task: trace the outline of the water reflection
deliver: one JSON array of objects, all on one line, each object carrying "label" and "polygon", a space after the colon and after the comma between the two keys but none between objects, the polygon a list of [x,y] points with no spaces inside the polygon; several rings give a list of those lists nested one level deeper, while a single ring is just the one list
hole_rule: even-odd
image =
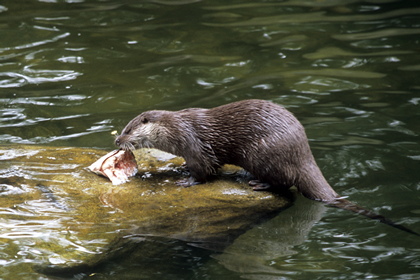
[{"label": "water reflection", "polygon": [[[259,98],[272,100],[289,108],[305,126],[315,156],[325,175],[338,192],[393,219],[400,221],[418,231],[419,149],[419,58],[420,9],[418,1],[361,1],[357,0],[303,1],[297,0],[270,2],[258,1],[134,1],[86,1],[82,0],[22,1],[4,0],[0,6],[0,29],[2,33],[0,44],[0,143],[14,145],[22,143],[114,149],[111,131],[120,130],[130,119],[146,109],[165,109],[176,110],[191,106],[210,107],[247,98]],[[251,261],[224,263],[210,260],[209,253],[182,243],[172,243],[167,240],[152,241],[146,248],[164,248],[156,262],[144,261],[141,266],[153,277],[162,279],[161,263],[168,263],[164,274],[179,279],[186,270],[192,278],[231,279],[241,277],[252,278],[256,267],[269,271],[267,277],[282,277],[286,279],[343,279],[378,278],[419,279],[415,240],[405,237],[349,214],[335,211],[327,211],[302,242],[285,244],[284,255],[258,255],[256,266]],[[47,206],[51,198],[45,190],[14,184],[9,178],[39,179],[43,170],[39,168],[11,167],[8,161],[12,155],[5,153],[0,157],[0,196],[5,203],[1,205],[0,223],[16,223],[24,234],[33,232],[35,227],[54,226],[45,224],[47,215],[60,215],[73,193],[62,194],[66,199],[55,206]],[[15,231],[17,237],[12,249],[7,250],[0,246],[6,257],[0,257],[0,277],[14,279],[30,259],[34,259],[42,253],[30,248],[33,241],[19,236]],[[128,260],[121,265],[117,262],[111,267],[118,272],[136,271],[136,265]],[[260,227],[275,242],[283,238],[276,233],[277,228],[268,224]],[[53,238],[68,234],[57,229],[44,233],[41,239]],[[245,253],[254,240],[245,238],[243,249]],[[23,223],[19,214],[33,218],[33,222]],[[29,203],[27,197],[36,193],[37,199]],[[296,237],[291,232],[283,234],[290,238]],[[100,245],[101,241],[92,237],[93,243]],[[68,248],[77,248],[77,241]],[[171,253],[178,257],[172,262]]]},{"label": "water reflection", "polygon": [[[282,261],[283,258],[289,258],[298,253],[297,245],[302,245],[315,224],[320,220],[326,209],[324,205],[317,203],[306,201],[300,197],[295,202],[294,206],[288,209],[273,219],[265,223],[263,227],[255,227],[235,240],[224,252],[213,256],[217,260],[224,266],[228,267],[230,270],[237,271],[244,279],[261,279],[261,277],[269,279],[275,279],[284,275],[299,274],[291,271],[297,268],[287,267],[287,263]],[[313,265],[312,269],[328,270],[333,271],[335,267],[322,267],[315,261],[311,264],[309,259],[305,267]]]}]

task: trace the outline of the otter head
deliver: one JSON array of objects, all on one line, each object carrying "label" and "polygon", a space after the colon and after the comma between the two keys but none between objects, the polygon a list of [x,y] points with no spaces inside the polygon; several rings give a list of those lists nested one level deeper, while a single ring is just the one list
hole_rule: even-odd
[{"label": "otter head", "polygon": [[116,138],[115,143],[116,145],[125,150],[132,150],[142,148],[158,148],[159,140],[163,140],[165,133],[165,128],[162,123],[167,112],[163,111],[148,111],[139,115],[130,121],[122,131],[121,135]]}]

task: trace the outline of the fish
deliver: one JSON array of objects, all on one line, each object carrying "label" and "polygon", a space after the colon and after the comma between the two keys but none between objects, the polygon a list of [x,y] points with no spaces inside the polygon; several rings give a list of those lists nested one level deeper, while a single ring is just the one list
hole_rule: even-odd
[{"label": "fish", "polygon": [[107,178],[111,181],[113,185],[119,185],[125,183],[132,177],[136,175],[138,171],[138,166],[134,154],[130,151],[120,149],[118,150],[114,150],[108,153],[100,158],[89,166],[86,168],[90,171],[96,174],[103,176]]}]

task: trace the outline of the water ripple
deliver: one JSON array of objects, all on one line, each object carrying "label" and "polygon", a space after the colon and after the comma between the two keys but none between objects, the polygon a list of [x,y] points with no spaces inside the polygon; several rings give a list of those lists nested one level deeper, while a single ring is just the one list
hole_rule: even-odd
[{"label": "water ripple", "polygon": [[308,13],[303,13],[285,14],[272,16],[256,17],[241,21],[224,23],[212,22],[204,22],[203,24],[210,26],[229,26],[233,27],[254,26],[267,26],[275,24],[289,24],[319,22],[356,22],[380,20],[409,15],[416,15],[420,14],[420,8],[411,8],[407,9],[399,9],[381,13],[369,14],[355,14],[334,16],[328,15],[324,11]]},{"label": "water ripple", "polygon": [[392,36],[398,36],[409,35],[420,34],[420,28],[388,28],[390,29],[386,29],[370,32],[366,32],[347,34],[337,34],[332,36],[333,38],[346,41],[349,40],[362,40],[369,39],[382,38]]},{"label": "water ripple", "polygon": [[384,56],[391,56],[411,54],[414,52],[412,51],[396,50],[392,50],[376,52],[368,52],[366,53],[362,52],[348,51],[341,48],[335,47],[324,47],[317,50],[316,52],[304,54],[303,57],[309,59],[322,59],[336,57],[361,57]]},{"label": "water ripple", "polygon": [[0,72],[0,88],[8,88],[21,87],[27,84],[38,84],[52,82],[58,82],[67,81],[75,79],[82,74],[75,71],[69,70],[36,70],[32,69],[28,66],[25,66],[21,73],[13,72]]},{"label": "water ripple", "polygon": [[67,37],[70,36],[70,33],[66,32],[66,33],[61,34],[54,37],[53,38],[39,41],[35,41],[30,43],[19,45],[18,46],[10,47],[0,48],[0,53],[1,51],[16,50],[26,49],[30,48],[43,45],[50,43],[56,42],[59,40]]}]

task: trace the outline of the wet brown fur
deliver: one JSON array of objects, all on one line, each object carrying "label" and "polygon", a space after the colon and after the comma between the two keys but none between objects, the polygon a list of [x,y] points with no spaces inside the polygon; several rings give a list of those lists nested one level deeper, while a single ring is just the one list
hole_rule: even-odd
[{"label": "wet brown fur", "polygon": [[324,202],[333,206],[350,210],[391,225],[396,226],[393,222],[389,221],[346,200],[340,198],[328,183],[317,165],[310,149],[304,129],[300,122],[288,110],[281,106],[268,101],[260,100],[244,100],[209,109],[193,108],[177,111],[161,111],[157,110],[144,112],[129,122],[115,142],[119,146],[124,149],[135,149],[145,147],[154,148],[183,157],[191,174],[191,178],[183,185],[187,186],[205,182],[216,173],[217,169],[225,164],[231,164],[239,166],[251,173],[260,182],[269,184],[273,188],[288,189],[294,185],[305,197]]}]

